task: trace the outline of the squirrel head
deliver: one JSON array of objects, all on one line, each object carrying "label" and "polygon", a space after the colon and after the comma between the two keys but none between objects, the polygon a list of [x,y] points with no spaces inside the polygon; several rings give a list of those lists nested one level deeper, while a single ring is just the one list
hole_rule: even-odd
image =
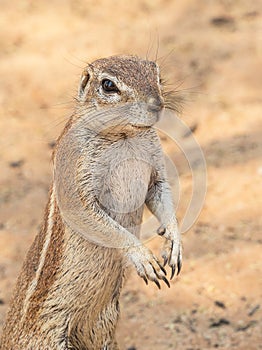
[{"label": "squirrel head", "polygon": [[105,58],[99,59],[88,65],[84,70],[81,77],[78,92],[78,100],[82,111],[89,108],[97,110],[123,107],[123,113],[132,126],[137,127],[151,127],[159,118],[164,106],[164,101],[162,95],[162,89],[160,79],[159,67],[155,62],[141,59],[136,56],[128,56],[118,55]]}]

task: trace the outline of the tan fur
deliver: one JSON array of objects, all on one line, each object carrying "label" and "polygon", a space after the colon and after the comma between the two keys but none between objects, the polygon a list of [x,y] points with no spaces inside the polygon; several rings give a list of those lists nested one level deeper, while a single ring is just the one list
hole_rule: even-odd
[{"label": "tan fur", "polygon": [[[119,314],[119,296],[128,264],[133,264],[139,274],[146,282],[150,280],[159,285],[159,279],[169,285],[165,270],[150,251],[139,241],[139,232],[145,203],[162,224],[158,232],[164,237],[163,257],[174,273],[177,266],[179,272],[181,265],[181,253],[180,238],[174,213],[171,195],[166,179],[164,161],[158,137],[153,127],[163,107],[162,88],[159,81],[159,72],[156,64],[133,56],[116,56],[97,60],[85,69],[81,78],[76,109],[58,140],[54,154],[54,181],[51,189],[42,229],[30,249],[20,274],[5,324],[0,345],[0,350],[47,350],[51,349],[98,350],[117,350],[115,331]],[[109,80],[117,86],[116,91],[108,91],[102,86],[105,79]]]}]

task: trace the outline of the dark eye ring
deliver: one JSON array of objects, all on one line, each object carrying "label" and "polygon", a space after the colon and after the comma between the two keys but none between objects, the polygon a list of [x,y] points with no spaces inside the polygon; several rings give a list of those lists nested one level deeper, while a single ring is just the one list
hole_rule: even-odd
[{"label": "dark eye ring", "polygon": [[101,85],[102,83],[102,86],[103,90],[107,93],[119,93],[119,90],[114,82],[108,79],[103,79]]}]

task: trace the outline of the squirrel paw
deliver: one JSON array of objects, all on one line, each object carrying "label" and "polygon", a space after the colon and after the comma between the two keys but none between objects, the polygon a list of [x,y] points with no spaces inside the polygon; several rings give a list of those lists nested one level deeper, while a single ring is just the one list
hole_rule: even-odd
[{"label": "squirrel paw", "polygon": [[149,249],[142,245],[131,247],[127,250],[127,255],[135,267],[138,274],[145,282],[147,285],[149,280],[155,283],[159,289],[161,288],[159,280],[161,280],[166,283],[167,286],[170,287],[170,285],[166,277],[166,272],[163,266],[159,262]]},{"label": "squirrel paw", "polygon": [[176,270],[179,275],[182,265],[182,247],[180,238],[180,234],[178,229],[177,222],[174,217],[167,225],[161,225],[157,232],[161,236],[166,239],[165,240],[161,254],[164,261],[164,267],[168,263],[171,269],[171,275],[170,280],[174,277]]}]

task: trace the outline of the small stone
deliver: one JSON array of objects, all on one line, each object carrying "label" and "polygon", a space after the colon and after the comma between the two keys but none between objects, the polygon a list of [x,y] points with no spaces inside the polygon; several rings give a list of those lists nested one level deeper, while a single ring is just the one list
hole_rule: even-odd
[{"label": "small stone", "polygon": [[257,305],[256,305],[250,309],[249,313],[248,311],[248,316],[252,316],[259,310],[260,306],[258,303]]},{"label": "small stone", "polygon": [[209,327],[211,328],[218,327],[225,325],[229,325],[230,323],[230,321],[224,318],[222,318],[217,321],[212,322]]},{"label": "small stone", "polygon": [[216,300],[214,303],[217,307],[219,307],[223,309],[227,309],[226,308],[225,304],[221,301]]},{"label": "small stone", "polygon": [[21,167],[24,163],[24,160],[22,159],[19,160],[10,162],[9,165],[9,166],[13,168],[17,168]]},{"label": "small stone", "polygon": [[219,16],[215,17],[210,20],[211,24],[218,27],[227,26],[234,24],[234,19],[232,17],[226,16]]},{"label": "small stone", "polygon": [[254,320],[251,321],[245,324],[243,324],[243,320],[237,328],[236,326],[236,331],[245,331],[256,324],[258,322]]}]

